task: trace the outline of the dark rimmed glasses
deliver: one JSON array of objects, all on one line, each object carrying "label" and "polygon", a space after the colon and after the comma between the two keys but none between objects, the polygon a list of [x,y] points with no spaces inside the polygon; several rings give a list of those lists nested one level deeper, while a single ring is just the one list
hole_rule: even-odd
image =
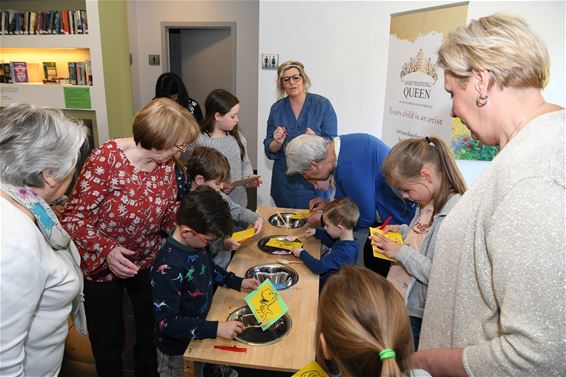
[{"label": "dark rimmed glasses", "polygon": [[297,82],[301,80],[302,78],[302,74],[296,74],[296,75],[285,77],[281,77],[280,81],[281,81],[282,84],[288,84],[292,81],[293,82]]}]

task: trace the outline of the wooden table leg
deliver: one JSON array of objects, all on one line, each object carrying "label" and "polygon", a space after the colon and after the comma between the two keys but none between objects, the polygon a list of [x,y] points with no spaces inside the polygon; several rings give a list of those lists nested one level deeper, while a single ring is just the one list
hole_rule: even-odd
[{"label": "wooden table leg", "polygon": [[184,359],[184,376],[187,377],[197,377],[197,370],[195,361]]}]

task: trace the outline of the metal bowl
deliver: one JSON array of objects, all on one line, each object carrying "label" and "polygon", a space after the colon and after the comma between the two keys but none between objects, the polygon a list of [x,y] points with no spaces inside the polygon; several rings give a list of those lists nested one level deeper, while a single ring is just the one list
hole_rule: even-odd
[{"label": "metal bowl", "polygon": [[290,229],[299,228],[303,226],[307,223],[306,219],[293,219],[289,218],[295,213],[281,213],[281,217],[277,214],[272,215],[269,219],[269,223],[274,226],[281,228],[285,228]]},{"label": "metal bowl", "polygon": [[[288,237],[292,237],[293,236],[277,235],[271,235],[263,238],[259,240],[257,244],[259,249],[264,252],[276,255],[286,255],[291,253],[278,253],[282,250],[281,249],[274,247],[265,245],[270,241],[268,240],[272,239],[276,239],[282,241],[289,241]],[[302,242],[300,240],[296,240],[293,242],[300,242],[301,244],[300,248],[301,247],[303,246]],[[283,250],[286,251],[288,250]]]},{"label": "metal bowl", "polygon": [[260,281],[260,283],[267,279],[269,279],[273,285],[277,290],[286,289],[296,284],[299,279],[298,273],[292,268],[279,264],[263,264],[252,267],[246,271],[245,276],[247,278],[254,278]]},{"label": "metal bowl", "polygon": [[243,306],[230,313],[227,319],[228,321],[233,320],[242,322],[244,324],[244,328],[243,332],[235,337],[235,339],[243,343],[253,345],[266,345],[275,343],[282,339],[282,337],[289,333],[292,325],[290,317],[286,314],[279,319],[270,327],[264,331],[261,328],[261,324],[256,319],[251,310],[248,306]]}]

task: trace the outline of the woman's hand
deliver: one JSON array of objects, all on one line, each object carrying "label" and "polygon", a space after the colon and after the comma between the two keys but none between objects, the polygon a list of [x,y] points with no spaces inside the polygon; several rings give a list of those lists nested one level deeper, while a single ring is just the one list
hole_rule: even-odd
[{"label": "woman's hand", "polygon": [[127,258],[136,254],[132,251],[120,246],[116,246],[116,247],[112,249],[106,258],[109,268],[112,273],[119,278],[124,279],[132,277],[136,275],[139,269],[140,268]]},{"label": "woman's hand", "polygon": [[254,235],[256,235],[260,233],[262,231],[264,220],[265,219],[261,218],[257,220],[256,221],[254,224],[254,228],[255,230]]},{"label": "woman's hand", "polygon": [[300,248],[297,248],[293,249],[289,252],[293,255],[298,258],[299,258],[301,253],[304,249],[299,247]]},{"label": "woman's hand", "polygon": [[286,138],[287,134],[285,127],[279,126],[275,129],[273,136],[274,140],[277,144],[282,145],[284,142]]},{"label": "woman's hand", "polygon": [[260,284],[258,280],[253,278],[242,279],[241,289],[242,291],[249,292],[258,288],[259,284]]},{"label": "woman's hand", "polygon": [[224,322],[218,322],[217,337],[230,340],[234,338],[234,337],[242,332],[244,328],[243,323],[238,321],[228,321]]},{"label": "woman's hand", "polygon": [[311,199],[309,202],[309,210],[313,211],[314,210],[322,210],[327,205],[329,201],[321,198],[319,197],[318,197]]},{"label": "woman's hand", "polygon": [[322,211],[317,211],[319,210],[312,212],[306,219],[308,224],[313,227],[317,227],[321,225],[321,223]]},{"label": "woman's hand", "polygon": [[382,250],[382,254],[383,254],[393,259],[397,254],[401,246],[395,242],[387,238],[382,234],[377,233],[373,233],[368,236],[371,241],[372,246],[375,246]]},{"label": "woman's hand", "polygon": [[231,251],[240,249],[241,243],[239,243],[230,238],[226,238],[224,241],[224,244],[227,250]]}]

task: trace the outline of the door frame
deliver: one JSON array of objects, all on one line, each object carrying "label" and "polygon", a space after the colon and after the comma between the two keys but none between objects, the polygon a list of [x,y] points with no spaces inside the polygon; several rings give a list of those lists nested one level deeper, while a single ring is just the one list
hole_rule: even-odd
[{"label": "door frame", "polygon": [[170,58],[169,54],[170,50],[169,41],[169,30],[172,29],[200,30],[229,30],[230,32],[230,84],[230,90],[233,94],[237,92],[236,87],[236,22],[161,22],[161,41],[163,62],[162,65],[164,72],[170,72]]}]

